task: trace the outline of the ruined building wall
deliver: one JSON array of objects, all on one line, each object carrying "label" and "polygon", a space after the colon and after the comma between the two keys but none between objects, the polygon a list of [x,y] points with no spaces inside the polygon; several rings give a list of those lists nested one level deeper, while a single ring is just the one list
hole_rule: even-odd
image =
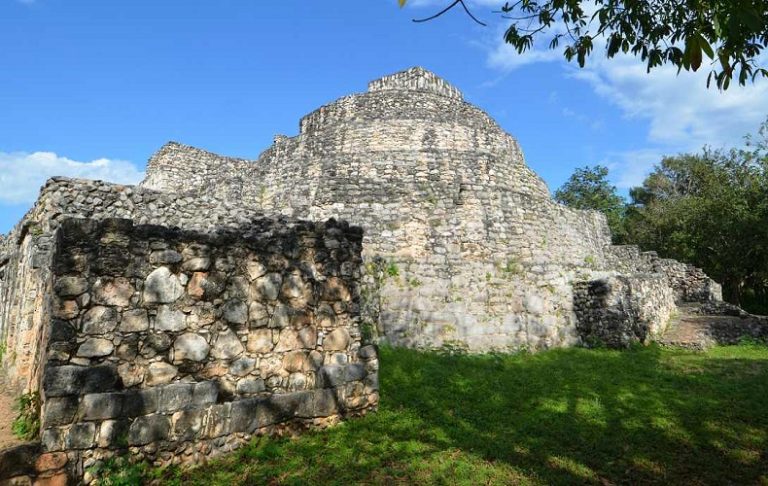
[{"label": "ruined building wall", "polygon": [[463,101],[459,91],[433,75],[417,69],[372,82],[368,93],[346,96],[303,117],[297,137],[281,137],[255,161],[230,159],[172,142],[151,158],[144,188],[220,197],[271,213],[322,221],[331,217],[352,221],[365,228],[364,255],[369,263],[380,257],[398,269],[398,275],[379,280],[375,288],[382,309],[376,316],[381,334],[391,343],[432,347],[458,341],[475,350],[568,345],[577,341],[570,280],[600,273],[605,267],[604,249],[611,239],[604,218],[597,213],[572,210],[552,202],[544,182],[525,165],[518,143],[481,110]]},{"label": "ruined building wall", "polygon": [[[362,345],[359,316],[362,230],[340,222],[312,223],[289,220],[254,219],[239,226],[236,219],[211,231],[193,231],[108,218],[74,219],[65,215],[50,219],[63,195],[118,202],[126,187],[62,180],[51,182],[28,218],[44,216],[38,232],[52,241],[44,263],[46,288],[31,316],[42,336],[36,356],[28,355],[41,371],[33,377],[6,355],[6,370],[42,396],[42,453],[65,469],[71,479],[89,478],[86,468],[111,455],[127,449],[158,464],[193,462],[230,450],[248,441],[253,434],[331,424],[346,416],[364,413],[378,404],[377,355],[375,348]],[[86,212],[97,207],[83,200],[66,208]],[[139,190],[123,201],[151,198],[151,191]],[[21,320],[2,312],[3,323],[13,329]],[[24,256],[24,244],[11,253],[10,261]],[[26,274],[32,281],[42,276]]]}]

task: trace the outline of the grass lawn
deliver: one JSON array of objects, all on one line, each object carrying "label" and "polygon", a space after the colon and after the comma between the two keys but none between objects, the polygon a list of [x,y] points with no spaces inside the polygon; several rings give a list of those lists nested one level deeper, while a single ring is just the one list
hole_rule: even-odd
[{"label": "grass lawn", "polygon": [[563,349],[534,354],[465,356],[386,348],[381,349],[381,404],[379,412],[325,431],[309,433],[297,439],[258,439],[238,453],[188,472],[165,471],[164,482],[186,485],[293,484],[590,484],[768,484],[768,346],[746,345],[716,348],[705,353],[647,347],[622,352],[605,350]]}]

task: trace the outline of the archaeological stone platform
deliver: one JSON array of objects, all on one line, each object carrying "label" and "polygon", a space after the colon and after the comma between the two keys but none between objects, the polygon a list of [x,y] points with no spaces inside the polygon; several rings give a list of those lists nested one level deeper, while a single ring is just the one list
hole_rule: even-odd
[{"label": "archaeological stone platform", "polygon": [[[88,467],[125,450],[158,464],[201,461],[239,446],[253,435],[322,426],[375,409],[378,402],[378,362],[375,343],[424,348],[464,349],[470,352],[532,350],[583,344],[621,347],[662,338],[679,304],[721,302],[720,287],[697,268],[628,246],[612,246],[605,217],[596,212],[572,210],[553,201],[543,180],[527,166],[517,141],[446,81],[419,67],[370,82],[367,92],[343,97],[304,116],[295,137],[279,135],[256,161],[225,157],[174,142],[166,144],[149,161],[145,180],[138,187],[64,178],[49,179],[32,209],[8,235],[0,237],[0,337],[6,394],[40,394],[41,440],[0,455],[0,474],[22,477],[89,479]],[[20,466],[18,457],[37,458]]]}]

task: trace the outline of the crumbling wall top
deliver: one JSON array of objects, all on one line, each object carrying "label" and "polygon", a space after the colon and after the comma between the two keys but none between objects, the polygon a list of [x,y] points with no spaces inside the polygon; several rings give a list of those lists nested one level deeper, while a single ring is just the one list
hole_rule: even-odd
[{"label": "crumbling wall top", "polygon": [[406,90],[427,91],[436,94],[460,100],[463,100],[463,93],[443,79],[421,67],[414,67],[407,70],[377,79],[369,83],[368,90],[370,92],[393,90]]}]

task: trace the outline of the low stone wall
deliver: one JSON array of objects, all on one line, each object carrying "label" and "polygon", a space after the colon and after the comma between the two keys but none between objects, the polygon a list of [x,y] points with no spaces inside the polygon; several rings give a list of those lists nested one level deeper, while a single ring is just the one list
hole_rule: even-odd
[{"label": "low stone wall", "polygon": [[667,277],[669,284],[675,292],[675,299],[679,302],[716,302],[722,300],[722,289],[720,285],[705,274],[701,268],[672,259],[661,259],[654,251],[641,252],[638,246],[632,245],[619,245],[608,247],[605,252],[606,260],[608,266],[623,274],[646,273],[658,273]]},{"label": "low stone wall", "polygon": [[56,232],[51,268],[51,318],[45,327],[43,379],[38,385],[42,400],[41,450],[63,464],[71,478],[91,480],[87,470],[98,461],[125,450],[156,464],[202,462],[211,456],[234,449],[255,434],[332,424],[344,417],[361,414],[378,406],[377,349],[362,344],[359,322],[359,289],[362,230],[332,221],[322,224],[257,219],[247,226],[204,233],[147,225],[135,225],[127,220],[64,219]]},{"label": "low stone wall", "polygon": [[676,308],[672,289],[668,286],[666,276],[655,274],[638,274],[630,277],[618,276],[597,280],[575,283],[574,288],[574,307],[577,317],[577,328],[583,342],[588,345],[604,345],[609,347],[622,348],[634,343],[647,344],[651,340],[659,337],[666,329],[670,318]]}]

